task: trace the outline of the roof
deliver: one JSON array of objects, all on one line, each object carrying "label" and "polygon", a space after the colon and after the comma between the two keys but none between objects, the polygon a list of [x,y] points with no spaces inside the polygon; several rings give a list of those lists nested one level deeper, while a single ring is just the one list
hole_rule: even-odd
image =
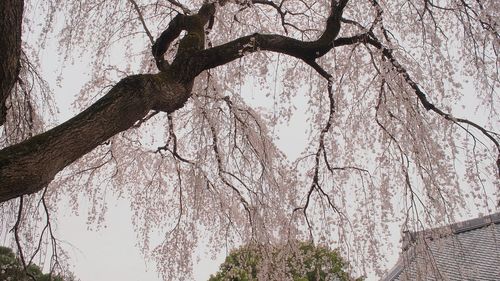
[{"label": "roof", "polygon": [[457,280],[480,281],[500,281],[500,212],[486,216],[453,224],[443,227],[415,232],[406,232],[403,241],[403,251],[396,266],[381,280],[385,281],[439,281],[453,281]]}]

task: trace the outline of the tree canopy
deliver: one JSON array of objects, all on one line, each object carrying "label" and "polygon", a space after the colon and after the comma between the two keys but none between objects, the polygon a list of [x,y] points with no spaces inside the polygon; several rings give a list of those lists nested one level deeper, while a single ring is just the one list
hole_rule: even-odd
[{"label": "tree canopy", "polygon": [[40,267],[35,264],[31,264],[25,268],[18,258],[10,248],[6,247],[0,246],[0,279],[7,281],[29,281],[33,280],[40,281],[55,281],[74,280],[73,277],[65,279],[61,276],[53,276],[50,274],[44,274],[40,268]]},{"label": "tree canopy", "polygon": [[[394,223],[404,231],[453,221],[457,216],[472,212],[492,213],[500,201],[499,94],[500,0],[357,0],[127,0],[34,1],[28,0],[1,0],[0,7],[0,179],[1,224],[21,246],[21,261],[41,253],[53,254],[52,266],[60,265],[57,258],[62,253],[52,223],[57,210],[67,201],[77,214],[82,202],[89,202],[88,221],[103,223],[109,197],[116,196],[129,200],[140,249],[154,261],[166,281],[191,274],[192,254],[201,241],[209,241],[208,248],[219,249],[253,241],[274,246],[288,239],[311,240],[338,247],[362,273],[381,275],[385,249],[390,249]],[[65,122],[53,121],[56,88],[70,83],[65,71],[74,63],[89,71],[74,104],[80,113]],[[291,159],[283,151],[282,143],[296,143],[296,136],[280,134],[288,128],[300,124],[308,141],[299,157]],[[52,79],[46,65],[59,60],[59,78]],[[52,245],[47,252],[40,253],[42,243]]]},{"label": "tree canopy", "polygon": [[[356,279],[350,277],[346,267],[347,265],[338,252],[327,247],[315,246],[308,242],[301,242],[296,245],[290,244],[283,246],[283,245],[267,251],[258,247],[246,245],[231,252],[227,257],[217,273],[209,278],[209,281],[221,281],[226,280],[241,281],[264,280],[283,280],[306,281],[324,281],[329,280],[348,281]],[[355,280],[363,280],[359,278]]]}]

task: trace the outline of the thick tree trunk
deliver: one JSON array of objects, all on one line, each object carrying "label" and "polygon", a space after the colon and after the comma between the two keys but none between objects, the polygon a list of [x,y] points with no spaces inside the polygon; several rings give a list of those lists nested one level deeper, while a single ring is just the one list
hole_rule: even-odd
[{"label": "thick tree trunk", "polygon": [[21,143],[0,150],[0,203],[22,195],[31,194],[40,190],[48,184],[60,170],[90,151],[112,136],[133,126],[135,122],[144,117],[151,109],[171,112],[181,107],[190,96],[190,88],[176,82],[166,73],[151,75],[140,75],[130,76],[120,81],[102,98],[90,107],[78,115],[64,123],[44,133],[31,138]]},{"label": "thick tree trunk", "polygon": [[20,66],[21,44],[21,32],[23,9],[23,0],[1,0],[0,3],[0,125],[4,124],[7,110],[6,105],[6,101],[18,77]]}]

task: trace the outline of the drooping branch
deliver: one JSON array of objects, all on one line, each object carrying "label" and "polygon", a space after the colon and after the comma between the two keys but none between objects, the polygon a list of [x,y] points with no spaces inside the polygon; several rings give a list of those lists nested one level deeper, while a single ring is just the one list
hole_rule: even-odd
[{"label": "drooping branch", "polygon": [[497,150],[497,169],[499,177],[500,175],[500,145],[497,133],[489,131],[482,126],[474,122],[464,118],[457,118],[437,107],[427,98],[427,96],[421,88],[411,77],[406,68],[401,65],[395,57],[392,50],[382,44],[376,37],[371,30],[367,32],[350,37],[344,37],[335,39],[333,43],[335,47],[360,43],[366,44],[372,46],[381,51],[383,56],[391,63],[393,67],[402,77],[409,86],[413,89],[415,94],[422,105],[427,111],[432,111],[446,119],[459,125],[463,128],[460,124],[465,124],[474,128],[481,132],[485,136],[494,144]]},{"label": "drooping branch", "polygon": [[170,3],[174,6],[175,6],[181,9],[184,14],[188,15],[192,13],[191,10],[181,3],[175,0],[166,0]]},{"label": "drooping branch", "polygon": [[7,111],[6,101],[17,80],[20,69],[21,45],[21,34],[22,18],[24,6],[24,0],[2,0],[0,3],[0,84],[0,125],[4,125]]},{"label": "drooping branch", "polygon": [[134,9],[137,13],[140,21],[146,34],[150,40],[152,45],[153,43],[154,45],[154,41],[153,37],[148,29],[143,16],[138,5],[135,0],[129,0],[129,1],[132,5]]},{"label": "drooping branch", "polygon": [[288,34],[287,25],[296,28],[295,26],[285,21],[285,16],[287,15],[288,11],[282,9],[283,1],[278,6],[277,4],[270,0],[252,0],[252,4],[257,4],[269,6],[276,10],[276,11],[279,15],[281,19],[281,24],[286,34]]},{"label": "drooping branch", "polygon": [[395,70],[401,74],[403,78],[414,91],[420,102],[426,110],[434,112],[446,119],[457,124],[462,123],[473,127],[478,130],[492,142],[495,146],[497,150],[497,168],[498,174],[500,177],[500,145],[494,133],[490,132],[480,125],[476,124],[476,123],[464,118],[457,118],[435,106],[432,102],[430,102],[426,95],[420,87],[410,76],[408,72],[397,60],[393,55],[391,49],[384,47],[374,36],[370,36],[366,38],[366,43],[370,44],[380,50],[384,56],[390,61]]}]

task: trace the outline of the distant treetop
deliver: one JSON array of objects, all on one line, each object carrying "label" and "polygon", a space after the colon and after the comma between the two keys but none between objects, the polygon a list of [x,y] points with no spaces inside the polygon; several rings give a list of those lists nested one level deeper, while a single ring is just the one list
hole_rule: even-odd
[{"label": "distant treetop", "polygon": [[270,250],[262,247],[251,245],[247,245],[239,248],[231,252],[216,274],[211,276],[209,281],[221,281],[225,280],[242,281],[267,280],[319,281],[333,280],[338,281],[351,281],[355,280],[359,281],[364,280],[361,278],[353,279],[347,271],[347,264],[336,250],[332,250],[327,247],[321,246],[316,246],[308,242],[300,242],[296,244],[288,244],[275,247]]},{"label": "distant treetop", "polygon": [[5,281],[34,281],[32,280],[41,281],[73,281],[77,280],[73,277],[67,277],[66,279],[59,275],[44,274],[39,266],[34,264],[29,264],[25,271],[19,258],[16,256],[11,248],[0,246],[0,280]]}]

